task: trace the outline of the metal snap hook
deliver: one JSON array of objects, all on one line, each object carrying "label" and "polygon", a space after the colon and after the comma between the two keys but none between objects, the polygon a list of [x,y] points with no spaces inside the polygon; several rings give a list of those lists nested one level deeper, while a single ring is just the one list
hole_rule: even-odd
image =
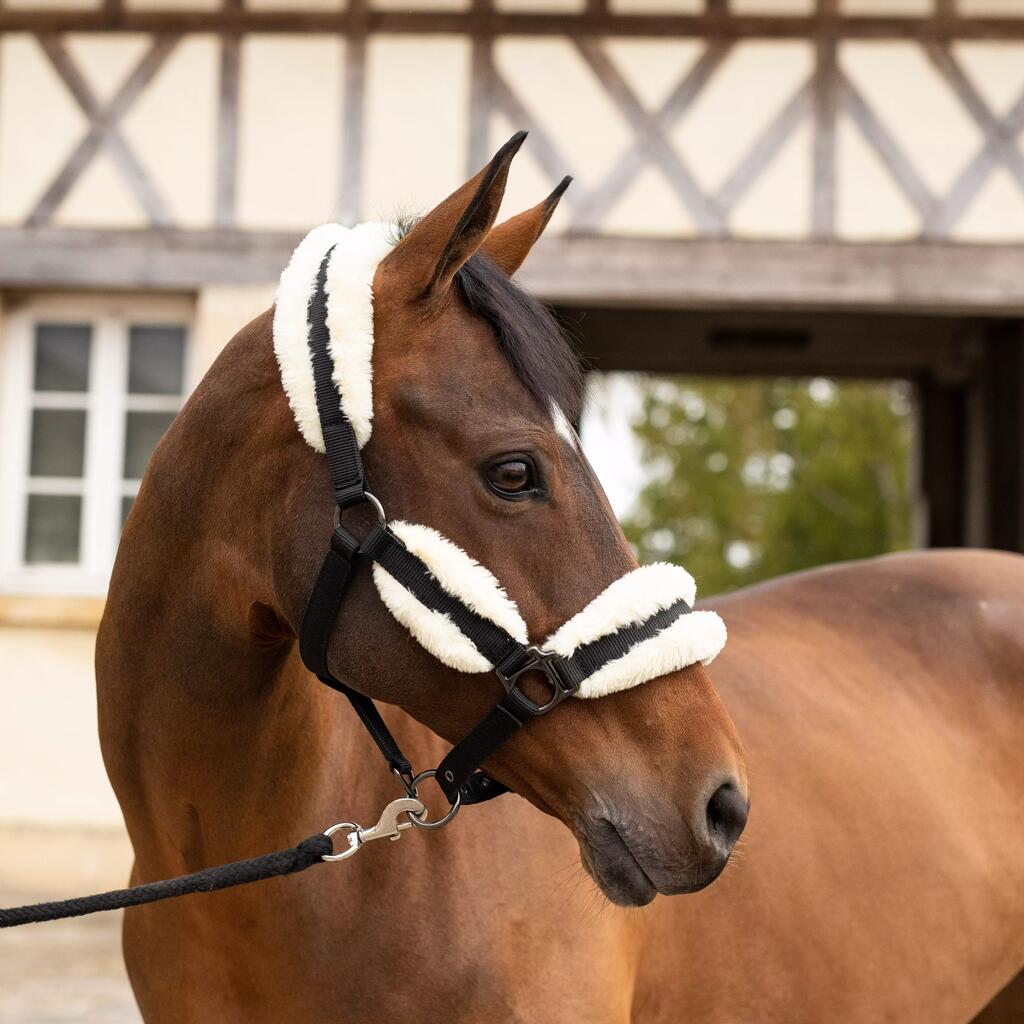
[{"label": "metal snap hook", "polygon": [[[359,842],[363,843],[382,838],[394,840],[400,839],[400,831],[411,827],[417,816],[426,813],[426,807],[419,799],[412,797],[403,797],[393,801],[385,807],[376,825],[366,829],[359,830]],[[399,816],[409,814],[409,821],[399,821]]]},{"label": "metal snap hook", "polygon": [[[332,862],[344,860],[354,855],[365,843],[384,838],[394,841],[400,839],[401,831],[411,827],[417,820],[417,816],[426,814],[426,808],[419,799],[412,797],[405,797],[394,800],[384,808],[377,823],[373,827],[363,828],[354,822],[340,822],[325,830],[323,834],[329,837],[342,830],[347,830],[348,849],[336,854],[323,855],[322,860]],[[399,821],[400,815],[409,815],[409,821]]]}]

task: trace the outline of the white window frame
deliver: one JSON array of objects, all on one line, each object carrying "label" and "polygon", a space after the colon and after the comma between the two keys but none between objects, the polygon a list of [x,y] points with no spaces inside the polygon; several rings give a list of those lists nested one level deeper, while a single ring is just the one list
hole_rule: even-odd
[{"label": "white window frame", "polygon": [[[119,539],[122,497],[135,495],[139,483],[122,480],[126,414],[130,411],[177,411],[196,383],[195,346],[192,342],[195,303],[189,298],[128,295],[119,296],[49,295],[29,299],[3,314],[3,383],[0,407],[0,594],[92,596],[105,594]],[[128,394],[128,341],[130,325],[178,324],[185,328],[184,393],[180,396],[132,396]],[[81,493],[80,560],[77,564],[31,564],[23,561],[28,493],[47,493],[51,487],[53,493]],[[35,326],[41,322],[89,322],[93,327],[87,392],[33,392]],[[32,412],[33,408],[85,408],[87,423],[84,467],[82,479],[30,479],[29,467]]]}]

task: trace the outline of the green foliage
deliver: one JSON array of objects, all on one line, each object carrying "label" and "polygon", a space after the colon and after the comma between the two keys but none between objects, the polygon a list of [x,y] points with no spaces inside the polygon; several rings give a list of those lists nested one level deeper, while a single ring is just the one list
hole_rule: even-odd
[{"label": "green foliage", "polygon": [[667,559],[684,564],[697,580],[701,594],[707,595],[810,566],[906,548],[912,545],[913,527],[910,469],[913,434],[910,385],[895,381],[835,382],[823,379],[712,379],[665,377],[643,379],[643,413],[633,427],[650,478],[623,526],[643,562]]}]

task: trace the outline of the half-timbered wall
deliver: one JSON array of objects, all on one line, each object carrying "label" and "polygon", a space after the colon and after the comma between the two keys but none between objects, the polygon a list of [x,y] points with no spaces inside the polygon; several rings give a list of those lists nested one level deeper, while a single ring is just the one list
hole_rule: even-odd
[{"label": "half-timbered wall", "polygon": [[[921,306],[948,301],[945,279],[958,281],[965,306],[1024,303],[1024,291],[999,250],[1024,238],[1024,0],[295,0],[9,0],[0,12],[0,281],[173,286],[270,280],[295,234],[329,217],[350,221],[421,209],[445,194],[516,128],[531,128],[531,140],[515,165],[509,208],[534,202],[568,172],[576,178],[555,219],[547,256],[530,281],[557,298],[586,299],[587,283],[648,281],[658,299],[733,301],[746,285],[706,267],[725,258],[738,276],[777,295],[768,241],[809,244],[785,250],[790,301],[885,302],[876,275],[896,273],[884,243],[902,242],[908,270],[889,298]],[[695,268],[706,277],[672,295],[671,278]],[[634,273],[596,273],[621,250]],[[865,258],[839,245],[848,241],[875,246]],[[843,280],[864,270],[866,282],[844,292]],[[958,273],[956,246],[970,255]]]}]

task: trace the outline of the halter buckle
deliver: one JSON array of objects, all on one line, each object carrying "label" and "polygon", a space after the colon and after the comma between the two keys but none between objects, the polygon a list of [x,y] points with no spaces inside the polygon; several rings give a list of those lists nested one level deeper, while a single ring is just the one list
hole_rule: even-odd
[{"label": "halter buckle", "polygon": [[[534,715],[544,714],[552,709],[577,690],[580,684],[569,678],[564,672],[566,663],[564,658],[554,652],[545,651],[534,645],[529,645],[516,654],[510,665],[508,659],[495,667],[495,672],[508,694],[515,690],[519,699],[527,705]],[[547,702],[539,704],[528,697],[516,686],[520,677],[529,671],[539,671],[545,675],[552,688],[552,693]]]}]

